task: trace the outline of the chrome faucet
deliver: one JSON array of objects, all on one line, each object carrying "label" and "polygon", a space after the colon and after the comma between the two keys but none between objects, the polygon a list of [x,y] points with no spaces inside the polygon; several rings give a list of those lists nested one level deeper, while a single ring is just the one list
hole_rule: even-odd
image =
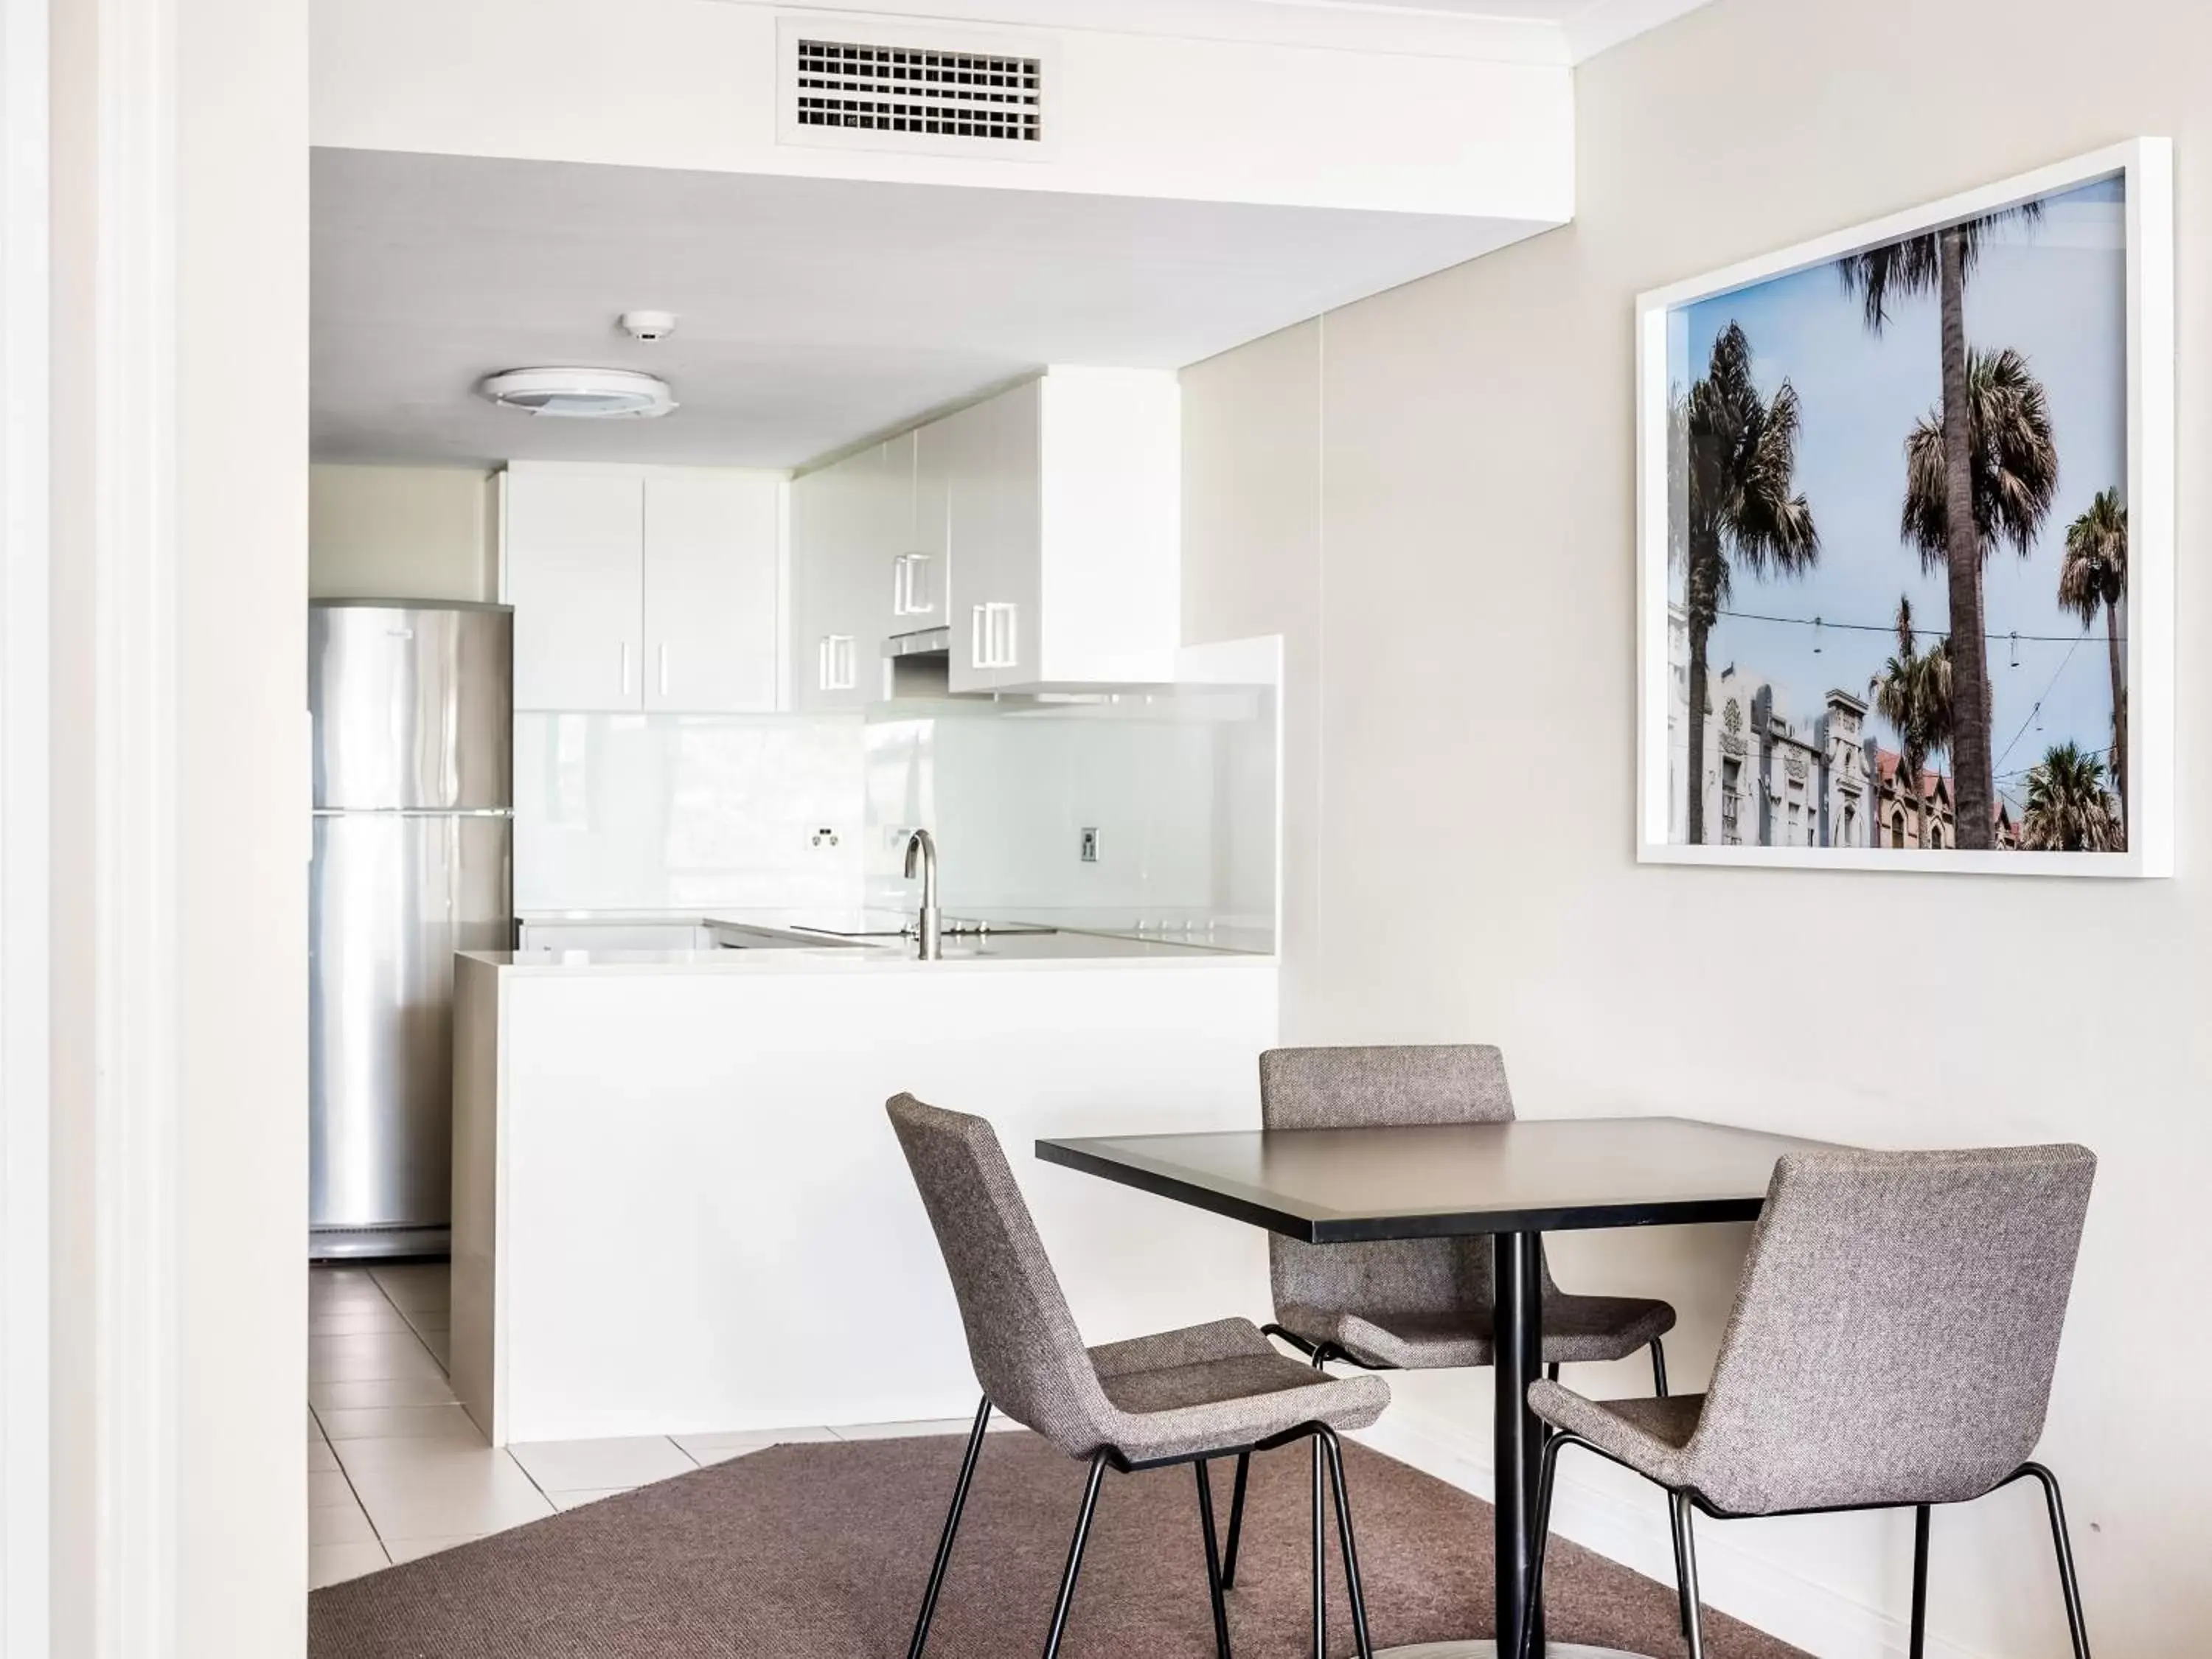
[{"label": "chrome faucet", "polygon": [[915,877],[918,864],[923,884],[917,924],[918,955],[920,960],[933,961],[942,959],[941,921],[938,893],[938,861],[934,839],[926,828],[915,830],[905,848],[904,872],[908,879]]}]

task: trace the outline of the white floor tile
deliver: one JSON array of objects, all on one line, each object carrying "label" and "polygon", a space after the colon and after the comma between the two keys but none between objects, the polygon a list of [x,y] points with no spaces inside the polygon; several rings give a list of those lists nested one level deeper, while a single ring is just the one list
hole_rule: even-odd
[{"label": "white floor tile", "polygon": [[392,1378],[362,1381],[310,1381],[309,1401],[319,1412],[352,1410],[377,1407],[436,1406],[457,1403],[449,1382],[444,1376]]},{"label": "white floor tile", "polygon": [[780,1443],[830,1442],[839,1437],[832,1430],[822,1427],[800,1427],[775,1430],[751,1431],[672,1437],[679,1449],[702,1465],[717,1462]]},{"label": "white floor tile", "polygon": [[337,1470],[340,1468],[338,1461],[328,1442],[319,1434],[309,1443],[307,1465],[310,1475]]},{"label": "white floor tile", "polygon": [[308,1360],[310,1381],[368,1381],[406,1377],[435,1378],[442,1375],[440,1366],[422,1341],[410,1332],[365,1334],[310,1338]]},{"label": "white floor tile", "polygon": [[449,1332],[441,1330],[425,1330],[420,1334],[420,1340],[442,1370],[451,1371],[451,1340]]},{"label": "white floor tile", "polygon": [[924,1419],[903,1422],[835,1425],[833,1431],[836,1437],[848,1441],[953,1434],[966,1435],[972,1428],[972,1419]]},{"label": "white floor tile", "polygon": [[310,1470],[308,1475],[309,1504],[311,1508],[351,1504],[356,1502],[351,1487],[344,1474],[337,1468],[334,1459],[329,1470]]},{"label": "white floor tile", "polygon": [[421,1334],[450,1330],[452,1312],[449,1307],[441,1305],[430,1308],[410,1308],[402,1310],[402,1316],[411,1328]]},{"label": "white floor tile", "polygon": [[453,1468],[482,1468],[513,1462],[506,1449],[491,1448],[481,1435],[471,1437],[435,1437],[349,1439],[333,1443],[333,1449],[348,1473],[357,1475],[392,1468],[434,1465]]},{"label": "white floor tile", "polygon": [[389,1559],[381,1546],[373,1541],[310,1547],[310,1589],[322,1589],[388,1566]]},{"label": "white floor tile", "polygon": [[465,1534],[457,1535],[393,1540],[389,1548],[390,1556],[395,1565],[414,1560],[464,1544],[474,1541],[483,1534]]},{"label": "white floor tile", "polygon": [[392,1304],[403,1310],[443,1308],[449,1305],[450,1269],[446,1262],[382,1267],[374,1270],[375,1283]]},{"label": "white floor tile", "polygon": [[692,1471],[694,1461],[666,1437],[653,1437],[521,1444],[509,1448],[515,1460],[545,1492],[595,1490],[635,1486]]},{"label": "white floor tile", "polygon": [[634,1486],[617,1486],[605,1489],[549,1492],[548,1496],[558,1510],[565,1511],[606,1498],[625,1495],[638,1489]]},{"label": "white floor tile", "polygon": [[311,1310],[309,1324],[310,1337],[383,1333],[404,1333],[410,1328],[406,1317],[379,1295],[375,1304],[364,1304],[357,1307],[343,1305],[331,1310]]},{"label": "white floor tile", "polygon": [[554,1513],[551,1504],[520,1467],[501,1453],[480,1461],[426,1459],[352,1471],[354,1485],[379,1536],[389,1541],[497,1531]]},{"label": "white floor tile", "polygon": [[362,1506],[349,1495],[343,1503],[313,1508],[309,1510],[309,1541],[311,1546],[376,1542],[379,1535]]},{"label": "white floor tile", "polygon": [[456,1440],[476,1445],[485,1444],[483,1437],[459,1405],[420,1406],[331,1410],[319,1413],[325,1432],[343,1461],[348,1457],[343,1443],[373,1439],[383,1441],[430,1438]]}]

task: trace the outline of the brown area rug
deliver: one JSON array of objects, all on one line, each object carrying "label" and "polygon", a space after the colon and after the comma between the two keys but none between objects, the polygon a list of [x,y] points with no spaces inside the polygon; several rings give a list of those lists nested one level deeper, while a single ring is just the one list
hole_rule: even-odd
[{"label": "brown area rug", "polygon": [[[310,1601],[310,1659],[903,1659],[963,1444],[959,1437],[779,1446],[313,1593]],[[1007,1432],[986,1443],[932,1636],[932,1659],[1030,1659],[1041,1650],[1086,1470],[1029,1434]],[[1212,1637],[1194,1477],[1187,1467],[1106,1478],[1063,1651],[1066,1659],[1212,1657]],[[1365,1448],[1346,1445],[1347,1469],[1374,1639],[1378,1648],[1492,1633],[1489,1506]],[[1255,1458],[1237,1585],[1228,1599],[1239,1659],[1298,1659],[1310,1652],[1310,1453],[1303,1443]],[[1673,1589],[1563,1541],[1551,1554],[1547,1598],[1552,1637],[1665,1656],[1681,1653]],[[1793,1648],[1713,1613],[1706,1615],[1707,1651],[1717,1659],[1802,1659]],[[1332,1653],[1352,1652],[1350,1621],[1331,1537]],[[1215,1501],[1224,1528],[1232,1463],[1216,1464]]]}]

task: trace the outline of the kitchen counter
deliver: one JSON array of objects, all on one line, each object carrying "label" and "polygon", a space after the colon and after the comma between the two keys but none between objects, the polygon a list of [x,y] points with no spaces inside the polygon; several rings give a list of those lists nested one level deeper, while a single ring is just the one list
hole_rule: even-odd
[{"label": "kitchen counter", "polygon": [[[1275,950],[1274,929],[1267,920],[1183,911],[1142,912],[1128,909],[1024,908],[947,909],[947,922],[984,923],[993,944],[1014,934],[1048,931],[1070,939],[1076,937],[1141,942],[1201,951],[1269,955]],[[911,912],[876,910],[830,913],[806,909],[702,908],[685,910],[522,911],[516,919],[526,927],[690,927],[709,931],[770,935],[763,943],[829,945],[912,946],[912,938],[899,939],[896,928],[912,921]],[[1037,951],[1039,958],[1087,953],[1054,949]],[[1122,953],[1102,947],[1086,952],[1103,958]],[[878,932],[854,933],[860,917]],[[947,933],[948,957],[957,936]]]},{"label": "kitchen counter", "polygon": [[886,1097],[904,1090],[995,1125],[1088,1340],[1097,1343],[1237,1313],[1267,1317],[1265,1243],[1256,1231],[1040,1164],[1030,1152],[1036,1138],[1257,1127],[1257,1055],[1278,1039],[1278,962],[1271,956],[1094,933],[996,931],[949,939],[944,961],[921,963],[898,937],[793,944],[787,933],[757,949],[463,952],[456,960],[452,1372],[460,1400],[495,1443],[965,1416],[976,1388],[938,1248],[883,1111]]},{"label": "kitchen counter", "polygon": [[1061,932],[1040,932],[947,938],[940,961],[919,960],[911,940],[877,940],[683,951],[641,951],[578,949],[464,952],[471,960],[511,972],[538,975],[671,973],[695,974],[862,973],[907,970],[943,971],[997,967],[1103,966],[1121,963],[1202,967],[1258,963],[1272,968],[1272,959],[1254,954],[1157,940]]}]

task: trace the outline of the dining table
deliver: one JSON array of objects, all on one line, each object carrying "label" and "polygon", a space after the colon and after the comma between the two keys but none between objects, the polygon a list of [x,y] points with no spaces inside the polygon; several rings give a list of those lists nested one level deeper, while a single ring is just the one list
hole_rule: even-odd
[{"label": "dining table", "polygon": [[1681,1116],[1629,1116],[1394,1127],[1276,1129],[1039,1139],[1039,1158],[1315,1245],[1480,1236],[1492,1240],[1495,1636],[1381,1650],[1407,1659],[1472,1659],[1473,1656],[1540,1654],[1553,1659],[1622,1658],[1616,1650],[1544,1640],[1542,1612],[1528,1594],[1543,1426],[1526,1402],[1541,1363],[1541,1237],[1549,1231],[1741,1222],[1758,1216],[1778,1158],[1826,1144]]}]

